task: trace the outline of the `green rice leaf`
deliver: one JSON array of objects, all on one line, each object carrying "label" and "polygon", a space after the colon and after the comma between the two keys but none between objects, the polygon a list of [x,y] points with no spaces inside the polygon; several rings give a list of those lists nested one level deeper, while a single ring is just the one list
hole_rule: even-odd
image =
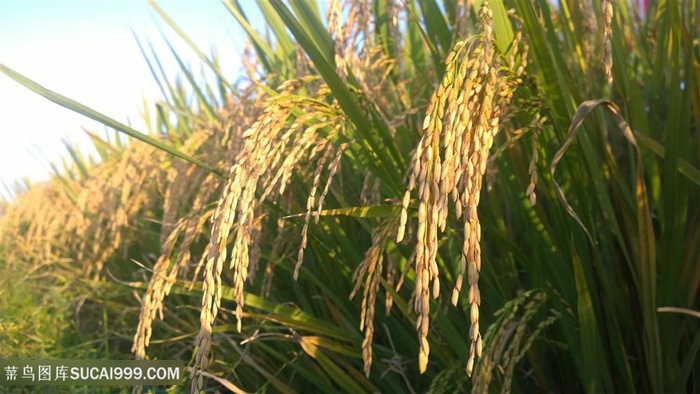
[{"label": "green rice leaf", "polygon": [[128,126],[71,99],[61,95],[46,88],[3,64],[0,64],[0,71],[24,86],[45,98],[59,105],[81,114],[134,138],[189,162],[218,175],[218,176],[225,177],[222,172],[195,158],[185,154],[147,135],[143,134]]},{"label": "green rice leaf", "polygon": [[[360,218],[375,217],[399,217],[402,208],[399,206],[365,206],[363,207],[353,207],[333,209],[326,209],[321,211],[319,216],[347,216]],[[305,217],[306,213],[302,213],[285,216],[282,218],[286,219],[299,218]]]}]

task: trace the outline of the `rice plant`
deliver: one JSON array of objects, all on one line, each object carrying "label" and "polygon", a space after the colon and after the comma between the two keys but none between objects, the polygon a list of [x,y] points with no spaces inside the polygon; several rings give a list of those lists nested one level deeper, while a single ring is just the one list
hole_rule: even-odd
[{"label": "rice plant", "polygon": [[[130,138],[127,143],[90,134],[101,157],[91,162],[77,154],[45,184],[35,185],[2,208],[2,268],[43,283],[72,283],[65,291],[76,304],[88,306],[76,336],[98,325],[99,357],[183,359],[191,371],[185,391],[364,392],[677,392],[698,390],[699,380],[700,195],[700,46],[697,3],[661,1],[649,5],[642,18],[636,8],[622,1],[447,1],[339,0],[324,4],[275,0],[257,3],[267,26],[250,26],[244,1],[228,0],[223,4],[249,37],[243,79],[233,84],[220,72],[216,56],[205,56],[157,4],[154,10],[198,54],[216,82],[209,83],[179,62],[188,86],[163,79],[159,56],[138,42],[166,97],[143,112],[156,110],[157,118],[148,133],[141,133],[54,92],[2,64],[1,71],[47,99],[100,121]],[[0,340],[19,355],[36,349],[16,342],[18,330],[3,324]]]}]

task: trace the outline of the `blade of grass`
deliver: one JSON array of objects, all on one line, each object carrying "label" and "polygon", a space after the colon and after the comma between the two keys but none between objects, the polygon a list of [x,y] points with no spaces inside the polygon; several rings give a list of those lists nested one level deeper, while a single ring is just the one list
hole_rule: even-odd
[{"label": "blade of grass", "polygon": [[89,175],[85,161],[81,154],[67,139],[63,138],[62,142],[68,151],[70,156],[73,160],[73,162],[77,167],[80,173],[83,180],[88,179]]},{"label": "blade of grass", "polygon": [[[601,338],[592,300],[581,260],[573,249],[572,259],[578,297],[577,309],[580,333],[581,347],[585,349],[583,353],[584,369],[582,379],[586,392],[609,392],[611,387],[605,382],[610,378],[606,371],[604,366],[597,363],[600,361],[605,360],[603,348],[600,339]],[[601,380],[605,375],[609,378]]]},{"label": "blade of grass", "polygon": [[[362,207],[353,207],[322,210],[319,216],[347,216],[360,218],[375,217],[398,217],[401,210],[401,206],[366,206]],[[282,219],[303,218],[307,213],[302,213],[289,215],[282,217]]]},{"label": "blade of grass", "polygon": [[88,117],[116,130],[168,153],[198,166],[223,178],[227,177],[222,172],[199,160],[183,153],[147,135],[141,133],[130,127],[69,98],[47,89],[39,84],[19,73],[11,69],[4,64],[0,64],[0,71],[32,91],[49,100],[59,105]]},{"label": "blade of grass", "polygon": [[322,368],[333,381],[344,391],[350,393],[360,393],[364,391],[360,385],[342,369],[327,356],[312,342],[305,340],[306,337],[302,337],[298,340],[305,353],[317,361]]},{"label": "blade of grass", "polygon": [[278,48],[283,53],[282,60],[290,71],[295,70],[291,63],[291,59],[295,59],[296,46],[289,37],[285,26],[281,19],[268,2],[259,2],[258,5],[269,27],[271,28],[275,35]]},{"label": "blade of grass", "polygon": [[116,154],[119,152],[114,145],[105,140],[101,138],[96,134],[84,128],[83,130],[88,136],[91,140],[102,161],[105,161],[111,155]]},{"label": "blade of grass", "polygon": [[217,64],[207,57],[197,46],[171,18],[167,14],[155,1],[149,1],[149,4],[156,12],[187,44],[197,55],[216,75],[219,80],[223,82],[224,85],[228,87],[230,91],[233,91],[232,85],[227,80],[219,68]]},{"label": "blade of grass", "polygon": [[[566,141],[552,159],[550,172],[557,195],[566,209],[583,228],[589,238],[591,245],[595,245],[591,235],[566,200],[560,186],[555,179],[554,175],[557,164],[573,141],[585,117],[595,108],[600,106],[608,111],[613,117],[626,140],[631,144],[634,149],[637,162],[636,169],[636,191],[637,239],[638,244],[637,256],[638,260],[636,267],[640,281],[638,290],[642,298],[642,312],[648,349],[647,360],[649,372],[656,375],[661,372],[653,372],[661,367],[661,346],[656,315],[656,298],[657,294],[656,281],[657,270],[656,265],[656,243],[643,173],[642,156],[632,130],[621,115],[618,107],[612,102],[603,99],[585,101],[579,107],[571,123]],[[662,376],[657,376],[652,379],[653,385],[662,385]]]},{"label": "blade of grass", "polygon": [[427,33],[431,37],[431,41],[439,44],[440,55],[440,59],[445,59],[447,52],[451,49],[450,46],[452,39],[452,34],[436,1],[434,0],[419,0],[418,3],[421,8]]},{"label": "blade of grass", "polygon": [[[298,0],[288,2],[299,19],[299,23],[303,26],[308,33],[308,37],[312,40],[316,47],[327,63],[335,67],[335,45],[330,35],[320,18],[317,3],[308,1]],[[288,27],[290,25],[285,21]]]},{"label": "blade of grass", "polygon": [[277,67],[272,63],[276,58],[269,44],[253,29],[245,15],[242,8],[237,0],[225,0],[224,4],[229,11],[234,17],[245,31],[251,41],[260,61],[267,73],[275,71]]},{"label": "blade of grass", "polygon": [[[666,150],[663,145],[646,135],[634,131],[635,136],[640,143],[662,159],[666,158]],[[677,171],[686,177],[690,181],[700,186],[700,171],[685,160],[681,158],[677,158]]]},{"label": "blade of grass", "polygon": [[494,33],[498,49],[504,54],[513,40],[513,30],[503,2],[503,0],[491,0],[489,4],[493,13],[493,19]]},{"label": "blade of grass", "polygon": [[199,100],[199,104],[205,111],[210,121],[214,121],[218,118],[215,111],[207,98],[199,87],[199,85],[192,74],[189,69],[184,63],[180,57],[170,43],[164,37],[166,44],[170,50],[172,54],[179,66],[181,71],[185,76],[189,82],[196,95]]}]

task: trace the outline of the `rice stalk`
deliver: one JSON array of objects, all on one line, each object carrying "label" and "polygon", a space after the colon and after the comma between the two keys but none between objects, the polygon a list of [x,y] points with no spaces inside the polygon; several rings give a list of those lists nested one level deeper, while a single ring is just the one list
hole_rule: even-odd
[{"label": "rice stalk", "polygon": [[[372,17],[370,1],[364,0],[334,0],[329,3],[327,12],[328,24],[328,30],[333,38],[335,46],[335,56],[336,70],[339,76],[347,81],[349,73],[360,82],[372,73],[367,71],[371,71],[371,52],[374,46],[372,39]],[[341,17],[343,10],[348,10],[345,18]]]},{"label": "rice stalk", "polygon": [[610,87],[613,83],[612,66],[612,44],[611,40],[612,32],[612,27],[613,9],[612,0],[602,0],[603,14],[603,18],[604,26],[603,31],[604,39],[603,37],[604,58],[605,74],[607,79],[607,83]]},{"label": "rice stalk", "polygon": [[347,72],[348,64],[346,61],[346,41],[345,30],[342,24],[342,0],[333,0],[328,3],[327,13],[326,16],[328,23],[327,27],[329,32],[333,38],[335,49],[335,58],[336,70],[339,76],[345,80],[347,80]]},{"label": "rice stalk", "polygon": [[[314,211],[314,207],[316,199],[316,193],[319,185],[322,172],[325,167],[325,163],[333,152],[333,144],[323,144],[315,148],[316,152],[323,150],[323,154],[318,161],[313,176],[313,181],[310,193],[307,198],[307,202],[305,219],[302,231],[302,241],[298,253],[298,257],[294,272],[295,281],[298,277],[299,270],[303,262],[304,250],[306,248],[308,239],[307,234],[311,216]],[[319,204],[319,212],[322,208],[320,202]]]},{"label": "rice stalk", "polygon": [[546,292],[527,291],[505,304],[495,315],[498,319],[489,329],[486,335],[488,346],[484,349],[483,356],[480,360],[471,393],[483,393],[488,391],[495,372],[499,372],[503,379],[501,386],[501,393],[509,393],[512,385],[512,380],[517,363],[523,358],[535,339],[537,339],[541,331],[553,324],[561,315],[553,309],[548,316],[537,323],[532,331],[527,331],[536,314],[549,298]]},{"label": "rice stalk", "polygon": [[187,220],[180,220],[174,227],[170,234],[163,245],[163,251],[153,268],[153,276],[141,301],[142,306],[138,324],[131,351],[135,354],[137,360],[141,360],[146,359],[146,349],[149,345],[152,332],[152,323],[157,314],[160,319],[163,320],[163,301],[167,292],[165,285],[175,278],[167,273],[170,263],[170,259],[175,247],[176,242],[187,223]]},{"label": "rice stalk", "polygon": [[293,230],[290,226],[285,226],[285,220],[278,218],[276,235],[274,239],[272,249],[270,253],[270,257],[265,260],[267,260],[263,275],[263,278],[261,288],[261,295],[267,298],[272,294],[274,273],[274,267],[279,256],[291,255],[291,249],[297,245],[291,246],[288,240],[293,238]]},{"label": "rice stalk", "polygon": [[[195,240],[202,234],[206,224],[213,212],[209,210],[204,210],[204,204],[209,198],[214,189],[210,182],[204,181],[202,192],[197,197],[192,205],[193,214],[180,219],[163,244],[163,251],[153,268],[153,273],[146,292],[141,301],[141,311],[131,351],[135,354],[137,359],[146,359],[146,349],[149,345],[152,329],[152,323],[157,315],[163,321],[163,301],[170,291],[173,285],[177,280],[180,272],[186,269],[190,262],[191,256],[190,247]],[[171,262],[178,238],[183,238],[173,262]],[[207,175],[214,180],[214,174]]]},{"label": "rice stalk", "polygon": [[[581,24],[582,32],[584,37],[598,37],[596,18],[595,5],[589,0],[582,0],[577,3],[580,15],[582,16]],[[592,59],[597,56],[595,50],[593,40],[586,39],[581,40],[582,54],[585,59]],[[588,69],[588,65],[585,61],[581,63],[585,70]]]},{"label": "rice stalk", "polygon": [[244,49],[242,59],[242,65],[245,72],[246,77],[250,80],[257,80],[258,78],[257,74],[259,63],[254,51],[254,49],[251,41],[247,40]]},{"label": "rice stalk", "polygon": [[[376,294],[379,288],[380,281],[385,257],[384,250],[389,239],[389,235],[395,231],[396,220],[385,220],[372,230],[372,245],[366,252],[363,260],[358,266],[355,271],[352,279],[355,285],[349,297],[351,300],[355,296],[361,287],[363,287],[363,295],[361,303],[360,330],[365,332],[365,336],[362,343],[362,356],[365,375],[369,378],[372,361],[372,346],[374,331],[374,323]],[[392,298],[387,295],[387,299]]]},{"label": "rice stalk", "polygon": [[[189,206],[195,198],[199,199],[201,205],[201,193],[211,193],[207,189],[200,187],[194,187],[197,182],[192,181],[211,177],[208,172],[190,163],[182,161],[174,161],[167,170],[163,207],[163,214],[161,222],[161,243],[165,242],[173,226],[183,215],[186,210],[197,211],[199,208]],[[188,135],[179,148],[184,153],[192,156],[198,151],[211,151],[222,150],[221,147],[212,146],[214,141],[225,140],[232,136],[219,132],[227,129],[223,123],[217,120],[200,126],[193,132]],[[223,119],[226,110],[222,109],[219,114]],[[175,140],[174,135],[171,139]]]},{"label": "rice stalk", "polygon": [[479,306],[481,302],[478,279],[481,268],[481,253],[480,248],[481,228],[477,214],[482,181],[493,140],[499,129],[499,121],[512,97],[514,84],[500,69],[500,57],[495,52],[492,24],[492,12],[488,5],[485,1],[479,12],[481,34],[472,40],[458,41],[447,59],[445,75],[440,85],[431,98],[423,125],[424,133],[416,149],[408,189],[404,195],[397,241],[401,242],[404,237],[411,192],[418,188],[418,222],[415,269],[416,273],[414,309],[418,316],[416,324],[420,343],[419,358],[419,372],[425,372],[430,351],[427,336],[429,330],[430,290],[432,283],[432,296],[437,297],[440,291],[438,267],[436,263],[438,234],[446,230],[448,211],[448,199],[454,201],[456,218],[463,218],[464,239],[461,258],[461,267],[452,296],[452,303],[456,305],[463,281],[464,272],[468,273],[470,315],[471,325],[469,336],[471,340],[470,356],[467,365],[467,374],[471,375],[475,358],[482,354],[482,341],[479,329]]},{"label": "rice stalk", "polygon": [[374,178],[370,172],[367,172],[364,176],[362,185],[360,193],[360,203],[363,205],[370,205],[370,184]]},{"label": "rice stalk", "polygon": [[[241,331],[242,309],[244,305],[244,283],[256,268],[250,252],[261,203],[267,199],[282,195],[291,180],[292,174],[299,164],[309,162],[316,158],[317,168],[314,178],[316,189],[320,183],[320,169],[330,157],[335,157],[328,172],[335,172],[341,156],[332,142],[346,123],[344,116],[337,108],[322,101],[328,92],[328,88],[319,90],[323,97],[314,98],[282,93],[263,101],[264,112],[253,125],[243,134],[244,147],[230,170],[229,181],[218,203],[213,216],[211,236],[204,266],[203,299],[200,317],[201,328],[196,340],[197,351],[192,375],[199,375],[192,383],[193,393],[202,387],[202,377],[197,372],[206,370],[211,344],[212,327],[221,303],[221,277],[227,260],[233,275],[233,288],[236,305],[234,313],[237,323],[237,331]],[[303,248],[307,240],[308,223],[302,231],[302,240],[296,272],[303,257]],[[307,224],[315,201],[315,189],[307,199]],[[233,231],[235,235],[229,259],[227,247],[229,236]],[[327,193],[327,184],[322,197]]]},{"label": "rice stalk", "polygon": [[51,256],[55,254],[61,255],[66,252],[66,245],[76,242],[73,232],[69,229],[82,225],[83,220],[78,220],[70,214],[76,207],[61,189],[52,183],[45,183],[35,185],[22,194],[16,197],[12,203],[7,205],[5,213],[0,218],[0,241],[2,245],[3,260],[9,263],[9,269],[15,270],[14,262],[25,261],[42,261],[49,262],[53,260]]},{"label": "rice stalk", "polygon": [[538,176],[536,168],[539,158],[539,154],[538,143],[540,132],[542,122],[546,121],[546,117],[541,118],[537,117],[533,120],[534,125],[531,140],[531,159],[528,168],[528,172],[530,176],[530,180],[526,192],[531,208],[536,204],[536,194],[535,190],[538,180]]},{"label": "rice stalk", "polygon": [[386,9],[389,27],[389,34],[391,38],[391,42],[390,44],[392,51],[396,56],[397,66],[400,72],[404,70],[403,63],[403,56],[398,55],[402,47],[403,35],[400,30],[400,22],[405,12],[405,3],[400,1],[391,0],[386,3],[387,11]]}]

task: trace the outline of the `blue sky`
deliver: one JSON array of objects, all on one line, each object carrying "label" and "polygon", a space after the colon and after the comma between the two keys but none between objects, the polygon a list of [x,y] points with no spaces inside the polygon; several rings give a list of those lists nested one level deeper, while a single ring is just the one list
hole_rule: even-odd
[{"label": "blue sky", "polygon": [[[0,62],[50,89],[91,107],[122,122],[130,121],[137,130],[146,131],[140,116],[144,96],[150,103],[161,97],[129,28],[143,40],[153,44],[172,76],[177,75],[177,67],[159,32],[164,32],[182,57],[198,72],[200,65],[195,56],[153,11],[146,1],[118,1],[62,0],[40,1],[0,0]],[[90,144],[81,127],[101,133],[105,128],[93,120],[74,113],[39,96],[2,74],[0,78],[0,195],[8,196],[1,183],[12,185],[17,179],[27,176],[34,181],[48,178],[48,161],[59,162],[61,157],[68,155],[60,139],[66,138],[88,151]],[[245,36],[222,2],[212,0],[198,1],[178,0],[158,3],[206,54],[215,46],[225,75],[233,80],[239,68]],[[240,0],[247,12],[258,9],[252,0]],[[253,25],[262,29],[259,18],[254,18]]]}]

